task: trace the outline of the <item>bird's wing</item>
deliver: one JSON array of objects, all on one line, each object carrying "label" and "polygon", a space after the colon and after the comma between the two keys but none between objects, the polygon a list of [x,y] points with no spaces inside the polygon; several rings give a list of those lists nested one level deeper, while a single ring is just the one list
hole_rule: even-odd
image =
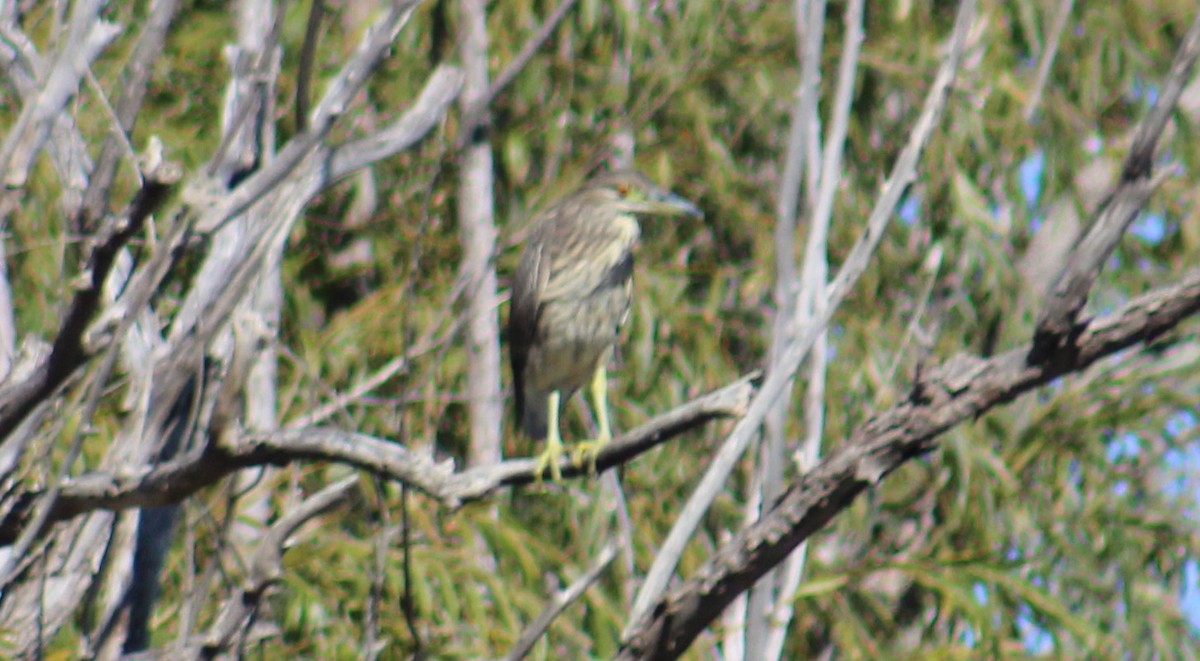
[{"label": "bird's wing", "polygon": [[510,331],[516,331],[516,339],[520,338],[525,339],[526,343],[531,342],[535,334],[538,312],[550,275],[548,248],[542,241],[533,241],[528,245],[521,258],[514,279],[511,296]]},{"label": "bird's wing", "polygon": [[521,419],[525,407],[524,374],[530,351],[536,339],[541,292],[545,290],[549,272],[544,243],[534,238],[523,252],[513,280],[507,333],[513,379],[517,417]]}]

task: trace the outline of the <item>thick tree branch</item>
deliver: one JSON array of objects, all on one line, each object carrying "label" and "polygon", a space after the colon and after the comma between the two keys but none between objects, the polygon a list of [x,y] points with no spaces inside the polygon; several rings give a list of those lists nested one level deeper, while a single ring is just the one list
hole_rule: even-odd
[{"label": "thick tree branch", "polygon": [[243,212],[286,179],[322,142],[337,120],[345,111],[354,96],[381,62],[401,29],[421,0],[397,0],[389,4],[389,9],[371,26],[354,56],[331,82],[325,94],[313,112],[309,122],[309,130],[294,137],[282,148],[271,163],[256,172],[231,191],[214,198],[207,192],[207,184],[198,181],[194,193],[198,198],[207,199],[211,204],[197,224],[198,232],[212,232]]},{"label": "thick tree branch", "polygon": [[1050,289],[1038,324],[1030,360],[1036,362],[1068,340],[1067,333],[1075,328],[1079,315],[1087,301],[1090,290],[1102,267],[1114,250],[1125,232],[1163,178],[1152,176],[1153,161],[1158,142],[1186,84],[1191,81],[1191,74],[1200,55],[1200,13],[1197,13],[1173,61],[1168,77],[1150,112],[1138,127],[1125,160],[1118,183],[1097,212],[1083,236],[1068,256],[1066,265]]},{"label": "thick tree branch", "polygon": [[[284,465],[301,461],[325,461],[345,464],[395,479],[451,508],[483,499],[501,488],[537,482],[536,459],[517,459],[457,472],[450,461],[439,462],[387,440],[331,428],[308,428],[242,436],[223,444],[197,450],[170,461],[122,473],[90,472],[63,483],[46,521],[53,523],[98,510],[115,510],[171,504],[180,500],[242,468],[269,465]],[[597,471],[617,466],[680,434],[716,419],[742,415],[753,392],[757,374],[751,374],[653,419],[614,440],[597,457]],[[10,544],[24,527],[42,491],[32,490],[10,495],[0,506],[0,545]],[[562,474],[566,477],[583,475],[587,472],[564,459]]]},{"label": "thick tree branch", "polygon": [[852,287],[866,269],[900,198],[915,176],[920,156],[938,123],[965,48],[968,29],[973,22],[975,7],[973,0],[962,0],[947,50],[905,147],[898,157],[862,233],[826,291],[827,307],[822,314],[814,315],[811,325],[793,338],[775,361],[759,393],[715,457],[672,528],[638,593],[631,612],[630,624],[640,620],[664,591],[674,573],[678,558],[749,443],[756,436],[768,410],[782,393]]},{"label": "thick tree branch", "polygon": [[162,204],[171,188],[179,181],[181,174],[178,164],[155,157],[144,173],[144,183],[124,217],[113,225],[95,242],[88,259],[83,286],[68,306],[49,356],[22,381],[0,389],[0,444],[40,402],[61,385],[88,356],[85,346],[85,335],[100,305],[103,286],[119,251],[142,227],[146,219]]},{"label": "thick tree branch", "polygon": [[907,401],[869,420],[814,470],[796,479],[766,517],[737,536],[676,590],[657,602],[654,608],[633,627],[618,659],[675,659],[729,603],[850,504],[863,490],[877,483],[901,465],[936,448],[938,436],[959,423],[978,416],[1056,378],[1082,370],[1098,360],[1135,345],[1150,342],[1200,310],[1200,270],[1193,270],[1177,283],[1137,298],[1112,314],[1079,325],[1070,332],[1069,350],[1053,354],[1037,365],[1027,362],[1032,342],[987,360],[959,353],[920,379]]},{"label": "thick tree branch", "polygon": [[462,251],[462,268],[467,281],[465,315],[465,344],[467,367],[467,399],[470,439],[466,459],[468,467],[492,465],[501,459],[503,404],[501,388],[501,362],[495,258],[496,246],[494,167],[491,141],[486,128],[489,116],[486,98],[488,83],[488,50],[487,13],[485,0],[460,0],[461,30],[458,47],[465,75],[462,93],[459,100],[466,139],[460,158],[456,196],[456,213]]}]

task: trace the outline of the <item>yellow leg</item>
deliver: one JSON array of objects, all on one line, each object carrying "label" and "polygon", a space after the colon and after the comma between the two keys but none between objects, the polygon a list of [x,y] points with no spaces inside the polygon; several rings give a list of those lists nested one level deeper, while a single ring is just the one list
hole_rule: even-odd
[{"label": "yellow leg", "polygon": [[599,429],[597,438],[577,444],[573,452],[573,460],[577,466],[583,467],[586,463],[590,472],[596,472],[596,460],[600,451],[612,438],[611,428],[607,410],[607,373],[605,365],[602,360],[597,367],[591,383],[591,391],[593,403]]},{"label": "yellow leg", "polygon": [[561,460],[564,450],[559,431],[559,415],[560,393],[553,390],[548,397],[548,419],[546,443],[546,449],[539,455],[535,473],[539,481],[542,479],[548,467],[553,482],[561,482]]}]

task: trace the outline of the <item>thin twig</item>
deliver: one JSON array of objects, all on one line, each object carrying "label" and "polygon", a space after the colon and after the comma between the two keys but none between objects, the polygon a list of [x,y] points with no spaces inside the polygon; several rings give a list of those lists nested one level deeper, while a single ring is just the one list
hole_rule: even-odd
[{"label": "thin twig", "polygon": [[[123,149],[133,151],[125,145],[136,123],[155,64],[161,56],[169,28],[178,10],[179,0],[156,0],[151,3],[150,13],[144,23],[131,55],[122,70],[119,95],[115,107],[116,120],[111,134],[103,144],[84,193],[76,228],[84,232],[102,217],[108,205],[118,162]],[[132,163],[137,177],[141,177],[141,171]]]},{"label": "thin twig", "polygon": [[405,619],[406,625],[413,640],[414,658],[421,658],[423,643],[417,623],[417,616],[413,585],[411,534],[409,507],[409,489],[402,483],[401,488],[401,499],[403,562],[403,573],[405,586],[401,604]]},{"label": "thin twig", "polygon": [[535,33],[499,74],[494,78],[485,91],[464,114],[463,129],[459,139],[459,149],[469,144],[470,135],[482,120],[486,110],[494,100],[516,77],[524,69],[540,47],[547,41],[573,7],[579,0],[563,0],[554,9]]},{"label": "thin twig", "polygon": [[1051,67],[1056,56],[1063,32],[1073,7],[1074,0],[1060,0],[1059,6],[1049,30],[1049,39],[1044,48],[1040,58],[1033,89],[1030,95],[1023,112],[1025,122],[1031,121],[1041,100],[1047,82]]},{"label": "thin twig", "polygon": [[[382,476],[376,475],[374,479],[375,493],[375,506],[378,513],[378,529],[374,535],[373,562],[371,570],[371,585],[367,601],[364,627],[365,631],[365,641],[362,652],[363,658],[373,661],[378,658],[385,642],[379,639],[379,609],[384,597],[387,579],[388,552],[391,547],[391,541],[395,531],[391,522],[391,514],[387,504],[387,483]],[[402,505],[406,504],[406,497],[402,496]]]},{"label": "thin twig", "polygon": [[320,33],[320,28],[325,12],[325,5],[324,0],[313,0],[310,9],[306,25],[305,37],[301,48],[297,72],[295,99],[295,124],[299,133],[307,130],[310,101],[312,75],[316,49]]},{"label": "thin twig", "polygon": [[566,588],[555,593],[538,617],[523,631],[514,647],[505,657],[505,661],[520,661],[530,652],[535,644],[548,629],[554,620],[569,606],[583,595],[590,586],[596,582],[607,567],[616,558],[619,546],[617,540],[610,540],[602,549],[586,572]]}]

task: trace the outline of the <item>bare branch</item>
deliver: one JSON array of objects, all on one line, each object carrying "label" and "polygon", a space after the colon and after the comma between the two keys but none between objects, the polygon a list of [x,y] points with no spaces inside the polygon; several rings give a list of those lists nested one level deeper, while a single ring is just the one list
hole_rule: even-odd
[{"label": "bare branch", "polygon": [[[826,4],[823,0],[796,3],[793,17],[797,34],[801,36],[801,80],[793,110],[785,163],[776,209],[775,244],[775,317],[772,325],[767,370],[772,372],[799,328],[798,321],[808,319],[814,292],[812,278],[815,258],[826,266],[821,272],[822,284],[826,278],[827,265],[824,254],[829,217],[823,225],[814,217],[810,218],[803,283],[810,287],[806,291],[796,273],[795,244],[802,183],[819,181],[810,174],[823,168],[815,142],[819,140],[820,120],[818,111]],[[787,425],[795,379],[789,378],[777,398],[764,417],[764,431],[755,468],[759,492],[751,499],[750,520],[758,520],[765,503],[773,502],[782,488],[786,463]],[[748,596],[745,634],[742,642],[746,658],[763,659],[770,604],[774,598],[774,574],[768,574]],[[811,213],[816,202],[810,187],[806,207]],[[805,177],[806,157],[812,154],[806,165],[810,176]],[[821,255],[815,256],[814,251],[819,245]],[[823,283],[819,294],[825,294]]]},{"label": "bare branch", "polygon": [[462,89],[463,73],[460,68],[449,65],[440,65],[434,71],[420,94],[409,109],[396,121],[370,136],[344,143],[333,148],[329,157],[330,162],[328,180],[335,181],[359,169],[410,147],[430,131],[434,124],[442,118],[450,104],[456,99]]},{"label": "bare branch", "polygon": [[[728,385],[693,400],[657,417],[626,433],[620,435],[601,450],[596,460],[597,473],[627,462],[667,440],[715,419],[739,417],[744,414],[760,377],[759,373],[751,373]],[[503,487],[530,484],[540,481],[535,458],[504,461],[497,465],[465,470],[457,476],[454,492],[456,499],[465,502],[481,499]],[[565,457],[560,467],[563,477],[583,476],[588,474],[588,468],[577,466]]]},{"label": "bare branch", "polygon": [[[855,84],[857,64],[863,37],[863,0],[851,0],[846,6],[844,20],[845,32],[829,132],[821,159],[820,185],[811,222],[800,291],[801,303],[797,326],[802,328],[811,325],[813,319],[824,314],[827,308],[828,263],[827,246],[834,205],[834,197],[842,178],[842,160]],[[806,555],[803,546],[789,557],[781,573],[769,587],[778,588],[770,593],[770,602],[756,617],[768,625],[763,639],[749,646],[749,658],[760,658],[769,661],[781,658],[785,638],[792,619],[793,594],[802,576]],[[822,332],[815,340],[810,356],[803,411],[804,419],[804,440],[792,459],[802,472],[810,470],[820,458],[824,424],[826,365],[826,333]],[[780,492],[777,484],[763,495],[767,502],[774,502]],[[786,400],[782,396],[776,405]]]},{"label": "bare branch", "polygon": [[555,593],[536,619],[524,630],[511,651],[505,656],[506,661],[520,661],[530,652],[537,641],[549,628],[553,621],[570,605],[582,596],[590,586],[596,582],[604,571],[616,558],[619,546],[616,540],[608,542],[602,549],[591,566],[576,580],[566,588]]},{"label": "bare branch", "polygon": [[110,135],[104,142],[89,180],[80,211],[83,217],[77,224],[77,229],[85,230],[99,219],[105,212],[117,167],[127,135],[131,133],[142,105],[155,64],[161,55],[168,30],[178,8],[178,0],[155,0],[128,62],[123,69],[120,87],[120,95],[116,104],[117,125],[112,127],[113,132],[124,135]]},{"label": "bare branch", "polygon": [[466,141],[461,155],[456,199],[459,234],[463,250],[462,267],[466,280],[466,319],[467,389],[470,438],[466,461],[469,466],[490,465],[500,461],[503,408],[501,389],[500,330],[497,307],[497,280],[494,259],[496,241],[493,155],[489,136],[485,130],[475,130],[487,123],[488,47],[486,4],[483,0],[459,0],[462,24],[459,48],[465,75],[460,103]]},{"label": "bare branch", "polygon": [[77,293],[67,309],[49,356],[34,369],[32,374],[20,382],[0,388],[0,440],[6,439],[37,404],[61,385],[88,356],[84,336],[100,304],[103,286],[119,251],[141,228],[148,216],[155,211],[182,176],[178,164],[156,158],[144,174],[145,184],[122,219],[108,228],[105,234],[98,238],[89,256],[83,288]]},{"label": "bare branch", "polygon": [[20,115],[0,148],[0,172],[6,185],[15,189],[23,186],[38,153],[44,145],[67,102],[76,95],[87,67],[122,29],[118,26],[99,19],[99,13],[103,3],[97,0],[74,3],[68,33],[53,67],[47,73],[41,89],[35,98],[27,98]]},{"label": "bare branch", "polygon": [[909,142],[899,156],[861,235],[827,291],[828,308],[813,320],[813,324],[793,340],[773,368],[744,418],[740,420],[714,459],[668,535],[635,600],[630,623],[640,620],[666,588],[682,551],[730,473],[761,425],[767,411],[778,398],[850,289],[864,271],[903,192],[914,178],[919,157],[937,124],[958,68],[975,8],[974,0],[963,0],[960,4],[946,56],[927,95],[925,105],[910,135]]},{"label": "bare branch", "polygon": [[253,623],[266,592],[281,579],[283,574],[282,559],[288,539],[300,526],[340,504],[358,480],[355,475],[329,485],[290,510],[288,514],[274,524],[262,540],[252,560],[245,586],[226,602],[217,621],[198,650],[187,656],[197,658],[212,658],[221,652],[239,647],[235,642],[246,635]]},{"label": "bare branch", "polygon": [[[48,137],[48,152],[62,188],[57,205],[68,217],[76,213],[88,180],[91,164],[86,143],[76,127],[74,116],[68,112],[58,112],[51,121]],[[12,22],[13,18],[10,14],[0,21],[0,59],[18,95],[26,106],[33,105],[41,95],[49,70],[54,67],[45,61],[37,52],[32,41]],[[0,209],[0,218],[9,214],[7,205]],[[0,200],[5,206],[9,201],[10,195],[6,195]],[[15,194],[21,189],[14,188],[8,193]]]},{"label": "bare branch", "polygon": [[1152,175],[1153,162],[1158,141],[1200,56],[1200,12],[1194,19],[1175,57],[1168,76],[1151,110],[1136,131],[1119,180],[1110,195],[1097,211],[1082,238],[1068,256],[1066,264],[1048,293],[1037,327],[1031,360],[1036,362],[1063,343],[1070,344],[1066,335],[1073,328],[1086,302],[1092,286],[1101,269],[1144,204],[1163,179]]},{"label": "bare branch", "polygon": [[1060,0],[1054,19],[1048,30],[1049,39],[1040,55],[1039,64],[1032,92],[1027,100],[1023,115],[1026,122],[1032,119],[1040,102],[1053,62],[1056,57],[1062,34],[1073,7],[1074,0]]},{"label": "bare branch", "polygon": [[487,93],[483,100],[483,105],[488,105],[504,88],[508,86],[528,63],[536,52],[549,38],[576,4],[578,0],[562,0],[549,15],[533,36],[525,43],[517,54],[495,78],[488,88]]},{"label": "bare branch", "polygon": [[5,245],[5,237],[0,236],[0,384],[6,383],[11,373],[16,359],[16,350],[17,336],[15,321],[15,303],[8,275],[8,264],[7,251]]},{"label": "bare branch", "polygon": [[[199,449],[173,460],[120,473],[90,472],[64,482],[48,518],[50,524],[96,510],[154,506],[173,503],[244,467],[285,464],[301,461],[331,461],[382,474],[451,507],[486,498],[501,488],[538,482],[535,458],[518,459],[455,473],[451,461],[439,462],[388,440],[330,428],[308,428],[242,436],[217,446]],[[598,472],[621,464],[672,438],[715,419],[741,415],[753,393],[756,374],[751,374],[657,417],[618,438],[604,448],[596,460]],[[0,509],[5,514],[0,523],[0,545],[9,544],[27,523],[31,506],[41,494],[35,490],[11,494]],[[588,472],[564,458],[563,476],[582,476]]]},{"label": "bare branch", "polygon": [[379,66],[399,31],[405,24],[420,0],[394,0],[386,12],[371,26],[354,56],[331,82],[324,96],[312,113],[309,130],[296,136],[282,148],[271,163],[256,172],[227,194],[214,198],[204,182],[194,182],[194,195],[211,203],[197,225],[198,231],[206,233],[214,231],[231,219],[239,215],[277,186],[295,170],[297,165],[311,156],[373,71]]},{"label": "bare branch", "polygon": [[1069,336],[1070,351],[1037,364],[1027,362],[1032,342],[987,360],[961,353],[931,371],[916,384],[908,400],[870,419],[814,470],[797,479],[764,518],[723,547],[683,585],[664,598],[633,627],[618,659],[675,659],[734,598],[847,507],[864,489],[873,486],[901,465],[936,448],[938,436],[958,424],[982,414],[1060,376],[1085,369],[1098,360],[1135,345],[1150,342],[1200,310],[1200,270],[1192,270],[1177,283],[1138,298],[1111,314],[1080,325]]},{"label": "bare branch", "polygon": [[326,12],[324,0],[313,0],[307,20],[304,40],[300,52],[296,76],[295,109],[295,120],[297,131],[303,132],[307,130],[310,101],[312,75],[317,44],[320,34],[320,28]]}]

